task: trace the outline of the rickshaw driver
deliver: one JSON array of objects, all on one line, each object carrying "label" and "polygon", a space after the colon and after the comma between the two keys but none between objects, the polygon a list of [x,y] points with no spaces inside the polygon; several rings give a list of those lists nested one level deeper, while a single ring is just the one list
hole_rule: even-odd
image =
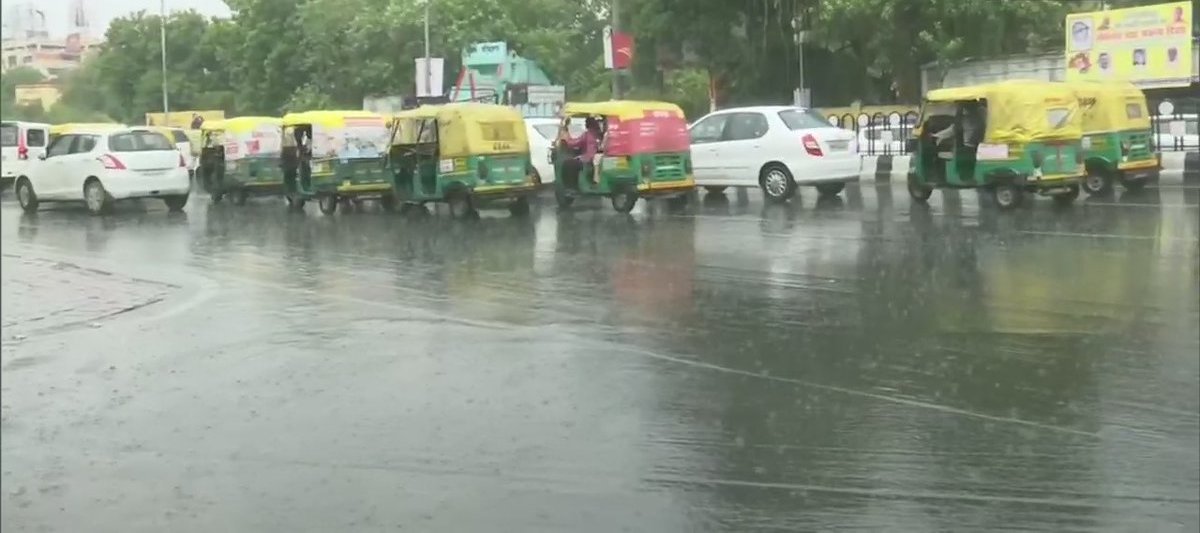
[{"label": "rickshaw driver", "polygon": [[[563,139],[570,148],[580,153],[576,156],[563,162],[564,173],[564,183],[571,185],[578,189],[580,174],[588,162],[595,163],[596,158],[603,135],[598,121],[593,117],[586,117],[585,122],[585,130],[578,138],[571,138],[568,130],[565,126],[569,124],[569,117],[564,121],[563,134]],[[594,184],[596,179],[590,175],[588,180]]]}]

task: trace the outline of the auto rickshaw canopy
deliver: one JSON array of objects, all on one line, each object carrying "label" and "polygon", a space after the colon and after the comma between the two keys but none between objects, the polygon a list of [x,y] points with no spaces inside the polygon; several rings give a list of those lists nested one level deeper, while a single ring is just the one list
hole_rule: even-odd
[{"label": "auto rickshaw canopy", "polygon": [[1149,114],[1144,93],[1130,82],[1071,82],[1066,84],[1075,92],[1079,101],[1083,131],[1087,133],[1108,132],[1123,130],[1149,130],[1151,126]]},{"label": "auto rickshaw canopy", "polygon": [[562,115],[571,117],[594,116],[615,117],[620,120],[626,120],[642,118],[649,112],[657,111],[670,113],[674,116],[684,117],[683,110],[673,103],[654,101],[615,100],[611,101],[588,103],[578,103],[574,102],[565,104]]},{"label": "auto rickshaw canopy", "polygon": [[348,122],[363,120],[379,119],[381,125],[387,121],[385,116],[372,112],[357,110],[347,111],[309,111],[286,114],[282,119],[282,127],[305,125],[318,125],[329,128],[345,128]]},{"label": "auto rickshaw canopy", "polygon": [[115,123],[67,123],[50,126],[50,135],[60,135],[79,132],[90,132],[105,131],[127,127],[123,124]]},{"label": "auto rickshaw canopy", "polygon": [[503,105],[467,102],[433,106],[425,106],[397,113],[394,118],[392,145],[401,145],[427,142],[424,134],[432,123],[436,121],[439,152],[443,158],[512,153],[528,153],[528,140],[523,117],[516,109]]},{"label": "auto rickshaw canopy", "polygon": [[264,126],[275,128],[280,128],[283,123],[283,119],[276,117],[247,116],[211,121],[206,121],[201,125],[201,130],[206,132],[213,131],[225,131],[233,133],[249,132],[260,128]]},{"label": "auto rickshaw canopy", "polygon": [[1050,82],[1015,80],[979,85],[932,90],[928,92],[925,99],[927,103],[947,103],[984,100],[987,104],[987,126],[983,140],[993,143],[1012,143],[1021,144],[1048,140],[1079,139],[1082,135],[1082,121],[1077,98],[1073,90],[1065,84]]}]

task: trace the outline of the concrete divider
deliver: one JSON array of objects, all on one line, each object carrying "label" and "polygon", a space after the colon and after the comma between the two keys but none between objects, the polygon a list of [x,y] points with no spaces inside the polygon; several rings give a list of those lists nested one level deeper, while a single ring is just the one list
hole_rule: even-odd
[{"label": "concrete divider", "polygon": [[[1200,152],[1165,152],[1161,154],[1162,171],[1159,182],[1163,184],[1173,185],[1184,184],[1200,184]],[[910,164],[911,156],[905,155],[862,155],[861,180],[880,182],[888,181],[895,182],[905,182],[908,168]]]}]

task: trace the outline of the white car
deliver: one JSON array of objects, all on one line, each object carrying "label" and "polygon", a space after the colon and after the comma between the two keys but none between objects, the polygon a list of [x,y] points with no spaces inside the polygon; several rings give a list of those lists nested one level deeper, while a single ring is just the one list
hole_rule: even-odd
[{"label": "white car", "polygon": [[37,162],[39,156],[44,154],[48,141],[50,128],[49,124],[12,121],[5,121],[0,124],[0,158],[0,190],[12,186],[17,177],[27,175],[28,167]]},{"label": "white car", "polygon": [[769,200],[785,201],[792,197],[800,185],[815,185],[822,195],[835,195],[842,191],[846,183],[859,181],[861,163],[853,132],[832,126],[825,117],[812,110],[791,106],[763,106],[726,109],[709,114],[690,125],[692,159],[696,184],[716,193],[727,187],[760,187]]},{"label": "white car", "polygon": [[170,138],[180,152],[184,157],[189,171],[194,171],[196,162],[191,141],[186,132],[181,128],[172,127],[168,128],[163,128],[161,132]]},{"label": "white car", "polygon": [[35,212],[41,202],[66,201],[83,201],[92,214],[107,213],[116,200],[140,198],[162,198],[170,211],[181,211],[188,201],[190,186],[186,159],[171,141],[161,133],[150,128],[135,127],[112,129],[78,129],[55,137],[37,163],[31,166],[27,176],[18,177],[15,186],[16,199],[26,212]]},{"label": "white car", "polygon": [[[559,130],[561,119],[551,118],[525,118],[530,151],[531,161],[543,184],[553,183],[555,179],[554,167],[551,161],[554,142]],[[573,121],[569,127],[569,131],[572,136],[583,135],[583,126],[580,121]]]}]

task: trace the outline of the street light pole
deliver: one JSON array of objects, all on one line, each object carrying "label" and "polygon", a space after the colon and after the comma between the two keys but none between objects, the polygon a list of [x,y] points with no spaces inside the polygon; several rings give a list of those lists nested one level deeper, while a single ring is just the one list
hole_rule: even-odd
[{"label": "street light pole", "polygon": [[424,5],[424,43],[425,81],[425,90],[427,96],[432,96],[432,89],[431,85],[432,77],[430,44],[430,6],[431,0],[425,0]]},{"label": "street light pole", "polygon": [[[614,100],[619,100],[621,97],[620,71],[615,64],[615,56],[616,54],[615,45],[609,47],[614,55],[613,60],[614,62],[612,74],[612,94]],[[610,39],[614,39],[620,28],[619,21],[619,0],[611,0],[611,20],[610,24],[611,28]]]},{"label": "street light pole", "polygon": [[169,111],[168,92],[167,69],[167,56],[166,33],[165,25],[166,23],[166,17],[165,0],[160,0],[160,43],[162,62],[161,61],[162,75],[162,101],[164,126],[169,125]]}]

